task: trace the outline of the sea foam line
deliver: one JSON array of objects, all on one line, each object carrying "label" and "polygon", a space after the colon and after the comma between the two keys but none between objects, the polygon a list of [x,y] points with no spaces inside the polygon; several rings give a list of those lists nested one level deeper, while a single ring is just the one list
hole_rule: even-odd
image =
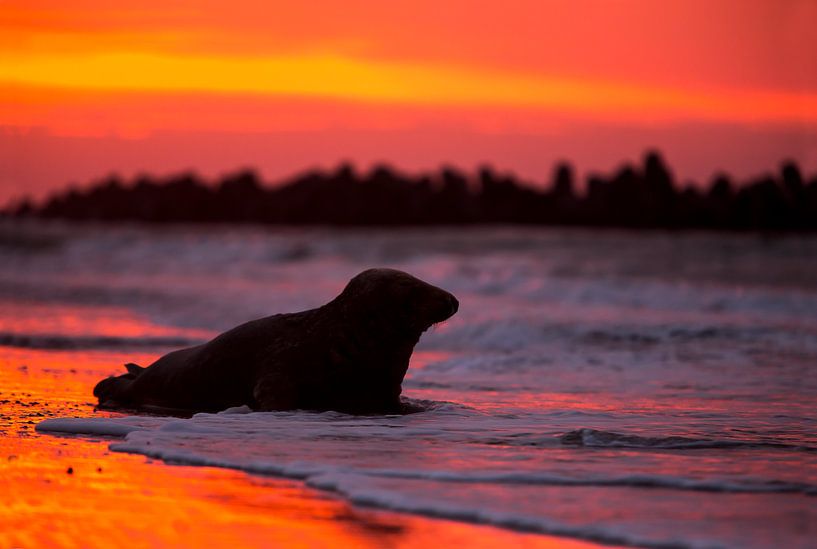
[{"label": "sea foam line", "polygon": [[123,442],[111,444],[110,449],[114,451],[139,454],[177,464],[201,465],[237,469],[256,474],[281,476],[290,478],[303,479],[332,472],[342,472],[359,476],[464,483],[520,484],[546,486],[629,487],[728,493],[794,493],[817,497],[817,486],[807,483],[783,481],[775,479],[747,479],[738,482],[713,479],[701,479],[649,474],[632,474],[619,476],[580,478],[533,471],[529,472],[453,471],[435,470],[362,468],[319,463],[258,461],[248,462],[232,459],[228,456],[216,458],[201,455],[193,450],[161,447],[150,443],[150,432],[157,429],[165,433],[188,434],[198,436],[219,435],[220,430],[214,427],[194,424],[191,420],[173,420],[168,422],[165,418],[130,417],[113,420],[106,418],[59,418],[44,420],[35,427],[37,431],[42,432],[107,436],[125,438]]}]

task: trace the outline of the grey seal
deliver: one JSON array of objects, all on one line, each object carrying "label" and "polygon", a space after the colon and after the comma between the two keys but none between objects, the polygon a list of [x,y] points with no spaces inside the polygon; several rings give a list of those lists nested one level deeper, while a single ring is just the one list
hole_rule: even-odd
[{"label": "grey seal", "polygon": [[410,357],[423,332],[433,325],[446,320],[457,312],[459,303],[452,294],[402,271],[380,268],[365,271],[352,278],[337,298],[318,308],[294,313],[278,314],[244,323],[203,344],[170,352],[147,367],[127,363],[127,374],[101,380],[93,390],[101,408],[124,408],[141,410],[218,411],[231,407],[245,405],[260,411],[302,409],[326,411],[331,410],[354,414],[386,414],[407,411],[400,399],[402,381],[408,369]]}]

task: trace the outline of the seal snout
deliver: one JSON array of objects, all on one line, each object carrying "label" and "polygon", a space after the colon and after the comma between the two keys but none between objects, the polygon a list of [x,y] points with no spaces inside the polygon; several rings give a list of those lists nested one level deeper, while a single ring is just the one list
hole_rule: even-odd
[{"label": "seal snout", "polygon": [[435,324],[449,319],[458,311],[459,303],[457,299],[451,294],[442,290],[438,290],[443,294],[437,299],[437,304],[434,308],[432,323]]}]

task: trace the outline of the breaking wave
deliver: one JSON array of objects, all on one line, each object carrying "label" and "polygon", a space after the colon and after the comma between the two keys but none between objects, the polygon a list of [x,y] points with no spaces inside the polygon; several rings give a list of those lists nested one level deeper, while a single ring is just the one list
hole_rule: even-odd
[{"label": "breaking wave", "polygon": [[752,441],[730,440],[724,440],[678,436],[653,437],[623,434],[587,428],[582,428],[565,433],[560,437],[561,443],[567,445],[606,448],[634,448],[680,450],[687,449],[718,449],[741,448],[764,448],[787,449],[811,452],[817,452],[817,448],[800,445],[794,445],[782,442],[756,440]]}]

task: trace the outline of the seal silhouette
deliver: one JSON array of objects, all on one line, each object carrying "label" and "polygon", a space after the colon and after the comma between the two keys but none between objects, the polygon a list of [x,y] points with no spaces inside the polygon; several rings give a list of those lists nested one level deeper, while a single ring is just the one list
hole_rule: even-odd
[{"label": "seal silhouette", "polygon": [[244,404],[261,411],[298,409],[331,410],[355,414],[399,413],[405,409],[400,402],[401,386],[412,352],[422,333],[434,324],[450,318],[458,309],[459,303],[452,294],[401,271],[380,268],[367,270],[352,278],[337,297],[321,307],[301,312],[275,315],[244,323],[201,345],[170,352],[145,368],[134,364],[126,364],[127,374],[101,380],[93,390],[101,407],[152,410],[217,411]]}]

